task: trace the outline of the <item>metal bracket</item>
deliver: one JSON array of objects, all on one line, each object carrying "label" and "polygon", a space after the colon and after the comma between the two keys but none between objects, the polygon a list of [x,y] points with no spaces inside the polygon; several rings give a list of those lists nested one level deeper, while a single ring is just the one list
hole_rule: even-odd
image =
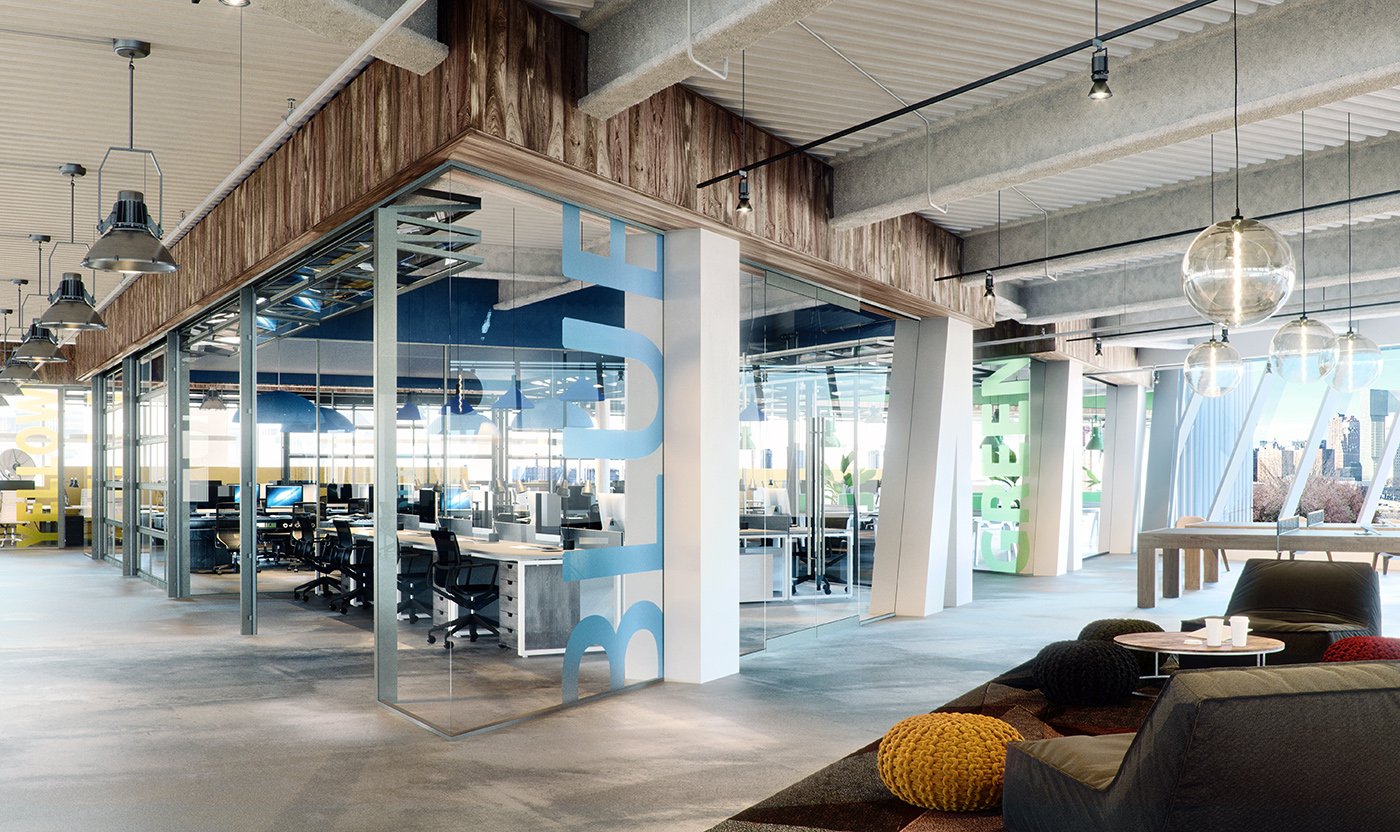
[{"label": "metal bracket", "polygon": [[686,4],[687,12],[687,27],[686,40],[687,56],[691,62],[723,81],[728,81],[729,65],[729,59],[727,55],[723,60],[723,70],[719,71],[704,63],[696,57],[693,48],[693,31],[692,0],[687,0]]}]

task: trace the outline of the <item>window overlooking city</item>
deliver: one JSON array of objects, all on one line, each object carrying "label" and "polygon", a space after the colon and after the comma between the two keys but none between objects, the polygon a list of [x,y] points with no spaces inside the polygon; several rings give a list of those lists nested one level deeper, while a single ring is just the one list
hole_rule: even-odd
[{"label": "window overlooking city", "polygon": [[[1322,509],[1327,522],[1400,522],[1400,474],[1394,448],[1386,448],[1400,405],[1392,390],[1400,388],[1400,350],[1386,350],[1387,366],[1373,388],[1350,394],[1336,393],[1324,383],[1282,385],[1276,406],[1261,419],[1255,432],[1252,459],[1254,521],[1273,521],[1296,500],[1296,512],[1303,513]],[[1359,517],[1372,482],[1378,485],[1374,516]],[[1291,494],[1300,471],[1306,478],[1299,493]],[[1311,447],[1311,437],[1316,436],[1316,445]]]}]

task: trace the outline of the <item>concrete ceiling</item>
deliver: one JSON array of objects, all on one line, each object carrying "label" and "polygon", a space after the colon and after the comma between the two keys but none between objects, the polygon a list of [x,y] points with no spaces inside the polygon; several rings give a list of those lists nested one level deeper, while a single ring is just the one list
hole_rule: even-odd
[{"label": "concrete ceiling", "polygon": [[[1090,320],[1106,332],[1140,330],[1150,322],[1198,322],[1180,296],[1178,260],[1193,234],[1212,220],[1211,173],[1215,172],[1214,219],[1230,214],[1235,160],[1231,122],[1231,1],[1222,0],[1110,42],[1113,100],[1087,101],[1089,53],[1085,50],[813,150],[835,166],[834,220],[847,228],[915,212],[966,238],[964,271],[997,273],[1000,315],[1038,324]],[[727,79],[690,63],[683,83],[794,144],[808,141],[1061,48],[1093,35],[1094,0],[842,0],[776,3],[765,0],[693,0],[689,46],[712,69],[730,59]],[[1356,139],[1353,191],[1361,196],[1400,188],[1400,19],[1391,0],[1239,0],[1241,202],[1248,215],[1293,211],[1301,205],[1299,155],[1307,148],[1309,206],[1345,197],[1347,136]],[[685,4],[674,0],[544,2],[591,32],[590,61],[609,68],[591,77],[585,103],[607,100],[601,115],[641,99],[688,62]],[[1357,293],[1376,303],[1399,293],[1395,235],[1400,199],[1385,196],[1354,205]],[[1346,280],[1344,208],[1308,214],[1309,301],[1335,303]],[[1177,6],[1177,0],[1100,0],[1101,32]],[[1181,346],[1200,333],[1174,332],[1155,338],[1136,333],[1123,342]],[[1295,214],[1273,220],[1301,252],[1301,218]],[[1113,248],[1076,257],[1043,258],[1107,245]],[[627,33],[631,50],[617,49],[618,33]],[[1306,140],[1300,136],[1300,112],[1307,112]],[[1390,314],[1381,306],[1364,316]]]}]

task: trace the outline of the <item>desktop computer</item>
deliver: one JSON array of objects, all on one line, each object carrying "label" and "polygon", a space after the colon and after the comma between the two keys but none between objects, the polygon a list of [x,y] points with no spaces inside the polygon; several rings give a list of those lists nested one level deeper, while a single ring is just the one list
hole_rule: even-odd
[{"label": "desktop computer", "polygon": [[297,504],[302,501],[303,493],[303,487],[299,485],[276,485],[272,486],[265,486],[264,497],[264,505],[268,510],[283,509],[289,511]]},{"label": "desktop computer", "polygon": [[449,486],[443,489],[442,502],[442,512],[463,512],[472,510],[472,491],[458,486]]}]

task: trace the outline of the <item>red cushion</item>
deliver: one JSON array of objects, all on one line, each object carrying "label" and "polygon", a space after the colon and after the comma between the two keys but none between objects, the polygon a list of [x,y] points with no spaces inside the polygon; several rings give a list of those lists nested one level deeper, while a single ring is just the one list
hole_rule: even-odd
[{"label": "red cushion", "polygon": [[1400,660],[1400,639],[1374,636],[1356,636],[1342,639],[1329,646],[1323,654],[1323,662],[1338,662],[1384,660]]}]

